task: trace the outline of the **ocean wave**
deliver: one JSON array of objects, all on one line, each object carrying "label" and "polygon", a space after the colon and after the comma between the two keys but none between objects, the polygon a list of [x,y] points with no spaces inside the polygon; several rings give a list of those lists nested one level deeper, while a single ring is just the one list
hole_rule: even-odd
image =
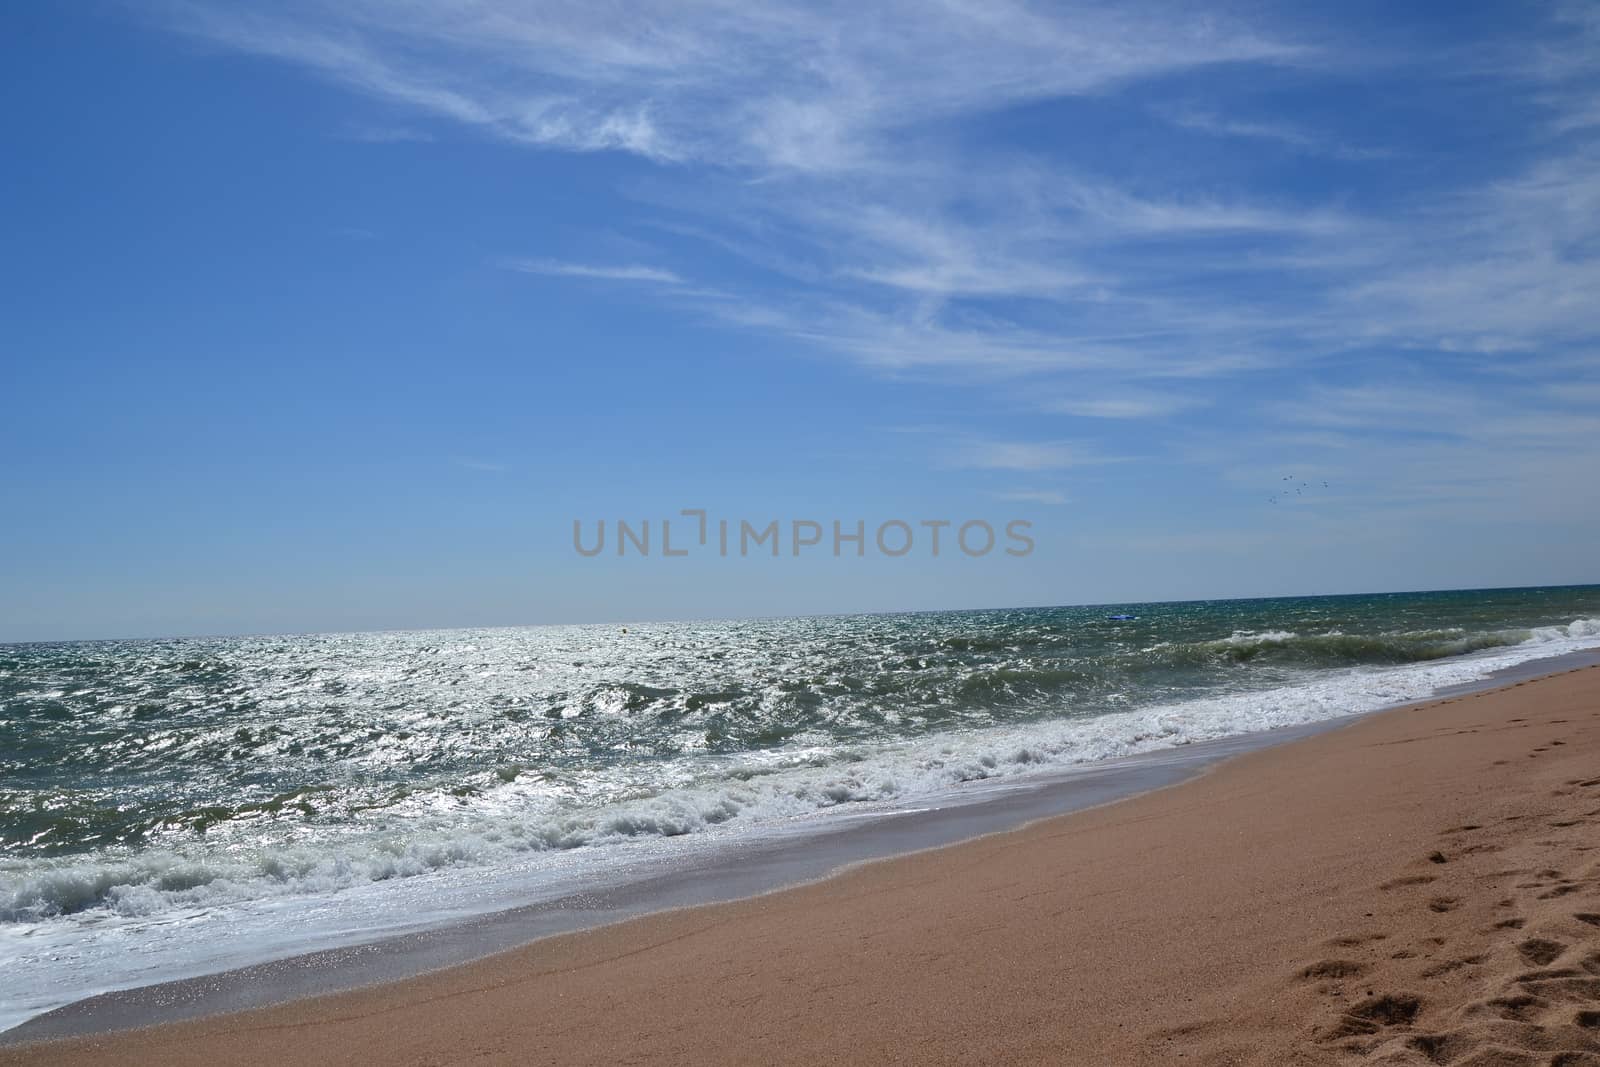
[{"label": "ocean wave", "polygon": [[1153,651],[1169,660],[1191,662],[1207,659],[1235,663],[1276,663],[1307,666],[1386,665],[1427,662],[1496,649],[1556,641],[1579,640],[1600,635],[1600,620],[1581,618],[1563,626],[1468,631],[1459,627],[1364,634],[1351,634],[1338,630],[1310,633],[1278,630],[1261,632],[1237,631],[1227,638],[1183,644],[1168,644]]},{"label": "ocean wave", "polygon": [[[539,777],[496,773],[478,789],[447,796],[420,790],[375,818],[377,825],[351,824],[309,844],[246,847],[124,850],[0,862],[0,921],[23,924],[64,921],[95,915],[131,919],[256,899],[333,892],[455,868],[490,868],[523,857],[642,839],[662,839],[743,828],[743,832],[845,805],[937,795],[967,782],[1014,776],[1229,736],[1312,722],[1424,698],[1438,687],[1472,681],[1500,667],[1597,643],[1600,621],[1580,617],[1569,624],[1487,634],[1422,631],[1373,637],[1263,630],[1209,643],[1218,650],[1308,648],[1371,657],[1370,646],[1407,649],[1413,659],[1400,667],[1363,664],[1306,676],[1291,685],[1204,697],[1124,711],[1083,713],[1023,723],[947,730],[911,739],[843,744],[819,734],[816,745],[714,756],[659,766],[656,780],[636,780],[622,800],[580,808]],[[1421,650],[1443,648],[1455,651],[1426,656]]]}]

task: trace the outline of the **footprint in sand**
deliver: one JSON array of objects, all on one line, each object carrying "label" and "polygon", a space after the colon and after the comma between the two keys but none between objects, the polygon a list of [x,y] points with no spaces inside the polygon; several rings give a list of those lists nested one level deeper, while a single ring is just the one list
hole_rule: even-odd
[{"label": "footprint in sand", "polygon": [[1451,911],[1460,906],[1460,899],[1455,897],[1441,896],[1432,898],[1427,905],[1432,912],[1442,913]]},{"label": "footprint in sand", "polygon": [[1587,1003],[1592,1004],[1600,999],[1600,979],[1573,974],[1561,974],[1547,977],[1530,977],[1518,983],[1529,993],[1547,1002],[1556,1001]]},{"label": "footprint in sand", "polygon": [[1567,946],[1562,943],[1545,939],[1531,938],[1518,944],[1517,949],[1522,958],[1528,963],[1539,966],[1547,965],[1561,956],[1566,950]]},{"label": "footprint in sand", "polygon": [[1538,894],[1538,899],[1552,899],[1578,892],[1582,889],[1581,885],[1574,883],[1567,883],[1555,887],[1543,893]]},{"label": "footprint in sand", "polygon": [[1464,1013],[1469,1016],[1487,1015],[1502,1019],[1521,1022],[1531,1021],[1548,1006],[1547,1002],[1536,996],[1528,994],[1515,994],[1506,996],[1496,997],[1468,1005]]},{"label": "footprint in sand", "polygon": [[1369,966],[1357,961],[1338,959],[1327,959],[1308,965],[1299,972],[1299,978],[1306,980],[1342,979],[1361,976],[1367,972]]},{"label": "footprint in sand", "polygon": [[1386,939],[1389,934],[1381,932],[1373,932],[1375,933],[1338,936],[1325,943],[1331,947],[1352,947]]},{"label": "footprint in sand", "polygon": [[[1583,977],[1584,972],[1575,968],[1546,968],[1525,972],[1514,977],[1512,981],[1525,988],[1556,980],[1562,980]],[[1538,989],[1530,989],[1529,992],[1538,992]]]},{"label": "footprint in sand", "polygon": [[1556,1053],[1549,1062],[1551,1067],[1600,1067],[1600,1053],[1568,1050]]},{"label": "footprint in sand", "polygon": [[1426,968],[1419,973],[1425,978],[1438,977],[1464,968],[1481,964],[1486,960],[1487,956],[1480,954],[1443,961]]},{"label": "footprint in sand", "polygon": [[1326,1029],[1321,1036],[1322,1041],[1332,1041],[1347,1037],[1371,1035],[1386,1027],[1411,1025],[1421,1010],[1422,1002],[1420,997],[1407,993],[1393,993],[1372,996],[1358,1003],[1343,1013],[1338,1022]]},{"label": "footprint in sand", "polygon": [[1433,875],[1415,875],[1413,876],[1406,876],[1394,879],[1380,885],[1378,889],[1386,891],[1406,887],[1424,885],[1437,881],[1437,877]]}]

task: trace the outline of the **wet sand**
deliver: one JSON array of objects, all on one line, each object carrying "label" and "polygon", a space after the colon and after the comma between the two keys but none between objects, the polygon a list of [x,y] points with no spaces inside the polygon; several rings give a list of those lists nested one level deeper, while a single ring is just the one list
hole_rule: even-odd
[{"label": "wet sand", "polygon": [[1245,754],[1181,785],[961,844],[857,867],[825,881],[742,901],[670,912],[545,940],[463,966],[369,988],[154,1028],[0,1049],[0,1063],[750,1063],[763,1062],[1352,1063],[1600,1065],[1600,667],[1588,667],[1506,688],[1387,712],[1294,743]]}]

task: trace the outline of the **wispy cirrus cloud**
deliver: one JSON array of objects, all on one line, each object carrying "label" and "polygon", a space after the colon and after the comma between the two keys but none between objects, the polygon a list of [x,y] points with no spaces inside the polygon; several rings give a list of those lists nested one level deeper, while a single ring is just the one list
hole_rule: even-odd
[{"label": "wispy cirrus cloud", "polygon": [[549,275],[660,284],[694,309],[733,326],[774,331],[884,370],[1009,375],[1121,366],[1138,375],[1165,369],[1182,376],[1259,359],[1259,348],[1236,337],[1194,345],[1196,316],[1168,293],[1153,301],[1116,252],[1125,241],[1308,241],[1346,232],[1351,222],[1339,209],[1265,203],[1228,191],[1130,190],[1090,173],[1022,158],[977,173],[937,131],[970,118],[1040,101],[1105,94],[1129,85],[1223,65],[1298,63],[1313,50],[1273,31],[1220,15],[1177,19],[1165,4],[1044,8],[1024,3],[796,7],[778,3],[637,4],[625,20],[582,4],[292,2],[244,10],[197,0],[172,0],[164,9],[171,25],[204,41],[298,65],[402,112],[455,122],[506,140],[571,151],[618,149],[666,165],[665,177],[695,173],[658,215],[749,256],[755,275],[691,279],[658,267],[517,260],[516,269]]},{"label": "wispy cirrus cloud", "polygon": [[249,9],[175,0],[162,8],[173,28],[228,48],[293,63],[384,103],[478,128],[505,140],[585,151],[616,149],[664,160],[673,157],[655,128],[643,101],[596,102],[590,94],[563,93],[559,76],[537,77],[539,64],[485,78],[483,62],[515,47],[516,33],[496,41],[496,27],[509,31],[518,28],[510,9],[477,8],[473,5],[290,4]]},{"label": "wispy cirrus cloud", "polygon": [[378,99],[472,125],[502,138],[582,151],[614,148],[662,160],[694,159],[814,172],[857,167],[879,156],[876,136],[884,130],[1021,102],[1096,91],[1124,82],[1218,63],[1294,60],[1304,49],[1222,17],[1173,19],[1159,6],[1041,8],[1012,0],[930,7],[903,1],[871,5],[826,4],[808,7],[757,0],[686,5],[664,0],[640,0],[622,17],[607,6],[564,1],[530,5],[500,0],[438,0],[434,3],[310,0],[247,9],[195,0],[172,0],[163,9],[174,28],[231,48],[293,62]]},{"label": "wispy cirrus cloud", "polygon": [[1037,406],[1043,411],[1086,418],[1105,419],[1154,419],[1165,418],[1186,410],[1207,405],[1208,398],[1195,394],[1142,392],[1114,392],[1089,392],[1079,396],[1068,396],[1044,401]]},{"label": "wispy cirrus cloud", "polygon": [[1192,106],[1178,106],[1157,111],[1160,115],[1181,128],[1221,137],[1273,142],[1291,151],[1308,155],[1359,161],[1390,159],[1398,153],[1394,149],[1353,145],[1330,135],[1315,132],[1293,123],[1256,118],[1232,117]]},{"label": "wispy cirrus cloud", "polygon": [[1600,340],[1600,304],[1591,295],[1600,291],[1600,143],[1583,145],[1538,159],[1518,174],[1443,198],[1413,225],[1386,234],[1385,263],[1365,278],[1353,278],[1338,294],[1339,301],[1359,311],[1368,334],[1454,351],[1487,353]]},{"label": "wispy cirrus cloud", "polygon": [[[1586,398],[1600,329],[1600,85],[1593,63],[1600,27],[1591,4],[1531,9],[1511,33],[1469,45],[1481,95],[1462,96],[1459,49],[1370,57],[1359,32],[1285,33],[1301,9],[1195,16],[1183,6],[992,3],[825,5],[641,0],[626,12],[581,2],[298,0],[247,9],[201,0],[172,0],[159,9],[170,26],[217,47],[276,59],[345,87],[386,114],[373,128],[456,127],[538,150],[627,153],[651,176],[623,185],[644,226],[672,238],[671,269],[630,260],[612,264],[522,258],[501,264],[530,274],[627,285],[710,323],[837,355],[877,374],[1026,393],[1028,411],[1116,428],[1196,412],[1251,424],[1348,457],[1425,425],[1525,457],[1548,446],[1536,430],[1550,408],[1530,391],[1496,391],[1487,376],[1548,369],[1539,386]],[[1041,442],[970,440],[949,463],[990,472],[1047,471],[1106,461],[1043,430]],[[1313,109],[1286,106],[1329,72],[1355,65],[1382,87],[1390,125],[1374,144],[1335,125],[1350,84],[1328,77]],[[1418,388],[1369,374],[1372,362],[1415,369]],[[1545,424],[1583,435],[1588,425],[1572,412]],[[1527,468],[1496,459],[1486,465],[1501,476]],[[1432,460],[1409,467],[1414,481],[1437,472]],[[1273,394],[1257,407],[1237,399],[1258,389]]]},{"label": "wispy cirrus cloud", "polygon": [[640,282],[668,285],[680,285],[684,280],[673,271],[642,265],[596,265],[533,259],[514,259],[506,261],[505,266],[509,269],[525,273],[607,281]]},{"label": "wispy cirrus cloud", "polygon": [[951,456],[951,465],[970,469],[1004,471],[1049,471],[1119,462],[1117,458],[1100,455],[1092,446],[1070,441],[1014,441],[972,440],[961,445]]}]

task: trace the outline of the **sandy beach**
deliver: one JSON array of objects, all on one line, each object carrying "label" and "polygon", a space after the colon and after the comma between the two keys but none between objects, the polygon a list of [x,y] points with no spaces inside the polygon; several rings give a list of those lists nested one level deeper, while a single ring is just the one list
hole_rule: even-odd
[{"label": "sandy beach", "polygon": [[826,881],[736,903],[683,910],[535,943],[476,963],[378,987],[151,1029],[0,1050],[0,1063],[717,1063],[789,1062],[1208,1063],[1600,1064],[1600,669],[1588,667],[1483,693],[1382,713],[1310,739],[1245,755],[1185,784],[971,842],[854,868]]}]

